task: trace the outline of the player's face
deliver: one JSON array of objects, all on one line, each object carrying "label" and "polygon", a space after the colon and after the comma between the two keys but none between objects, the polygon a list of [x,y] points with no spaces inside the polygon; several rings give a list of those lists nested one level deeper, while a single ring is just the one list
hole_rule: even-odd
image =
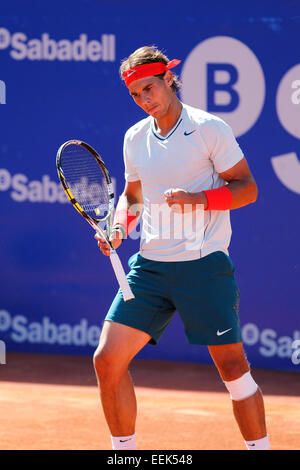
[{"label": "player's face", "polygon": [[129,85],[129,91],[135,102],[139,106],[148,114],[158,119],[166,114],[172,101],[174,98],[174,93],[171,87],[172,83],[172,75],[168,71],[162,80],[156,77],[148,77],[137,80],[133,82]]}]

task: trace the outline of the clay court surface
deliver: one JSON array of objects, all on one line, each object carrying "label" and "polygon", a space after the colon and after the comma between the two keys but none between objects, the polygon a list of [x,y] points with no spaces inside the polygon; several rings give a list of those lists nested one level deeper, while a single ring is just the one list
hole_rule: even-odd
[{"label": "clay court surface", "polygon": [[[99,401],[97,387],[91,358],[84,357],[7,353],[6,365],[0,365],[0,397],[1,403],[0,450],[111,450],[110,436]],[[131,366],[131,373],[135,384],[138,403],[137,438],[139,450],[246,450],[232,414],[230,398],[213,366],[188,363],[176,363],[163,361],[135,360]],[[273,450],[300,450],[300,373],[270,371],[255,369],[252,374],[264,393],[268,431]]]}]

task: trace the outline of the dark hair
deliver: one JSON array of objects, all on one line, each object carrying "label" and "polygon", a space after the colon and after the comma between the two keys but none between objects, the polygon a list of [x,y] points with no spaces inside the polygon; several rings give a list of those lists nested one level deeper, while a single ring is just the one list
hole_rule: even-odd
[{"label": "dark hair", "polygon": [[[123,81],[123,73],[130,68],[135,66],[149,63],[160,62],[168,64],[169,60],[167,56],[155,46],[143,46],[132,53],[129,57],[124,59],[121,63],[119,71],[120,75]],[[173,82],[171,87],[175,93],[180,89],[181,83],[177,75],[173,73]],[[165,73],[155,76],[158,78],[163,79]]]}]

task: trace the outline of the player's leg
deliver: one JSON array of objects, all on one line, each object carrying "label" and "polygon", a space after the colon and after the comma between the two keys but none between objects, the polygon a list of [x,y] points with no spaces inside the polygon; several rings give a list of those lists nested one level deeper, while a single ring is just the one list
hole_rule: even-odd
[{"label": "player's leg", "polygon": [[99,385],[103,408],[112,436],[121,438],[117,441],[118,449],[125,448],[128,438],[134,433],[136,416],[136,401],[133,386],[128,370],[128,366],[133,358],[146,343],[156,344],[166,328],[175,312],[175,308],[168,298],[167,263],[161,263],[144,259],[138,254],[130,258],[129,263],[131,270],[127,277],[135,296],[133,300],[125,303],[119,290],[106,316],[99,344],[94,357],[94,363]]},{"label": "player's leg", "polygon": [[105,417],[112,436],[125,438],[120,441],[126,441],[127,437],[134,435],[135,431],[136,411],[136,398],[131,378],[128,370],[128,366],[133,358],[151,338],[148,334],[128,326],[113,322],[105,321],[103,327],[98,347],[94,355],[94,366],[99,386],[100,396]]},{"label": "player's leg", "polygon": [[191,344],[198,344],[209,345],[210,352],[233,399],[234,413],[245,439],[256,439],[255,445],[247,448],[259,448],[262,442],[256,442],[261,438],[265,438],[266,434],[263,402],[261,394],[249,372],[249,366],[243,350],[239,316],[239,290],[234,275],[234,267],[231,260],[225,253],[218,251],[197,260],[184,263],[177,269],[178,279],[174,301],[184,323],[187,337]]},{"label": "player's leg", "polygon": [[242,435],[246,442],[247,447],[254,450],[261,448],[265,449],[269,448],[266,428],[264,404],[262,393],[252,377],[249,366],[244,351],[242,343],[241,342],[234,344],[209,346],[209,351],[224,382],[231,396],[234,415]]}]

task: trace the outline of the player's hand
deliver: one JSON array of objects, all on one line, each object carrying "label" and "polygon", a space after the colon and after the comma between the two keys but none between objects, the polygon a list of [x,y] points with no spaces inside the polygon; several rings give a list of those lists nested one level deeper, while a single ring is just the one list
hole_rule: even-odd
[{"label": "player's hand", "polygon": [[194,208],[194,202],[192,194],[187,191],[183,189],[177,188],[170,188],[164,192],[165,201],[171,209],[172,211],[181,213],[186,212],[191,212]]},{"label": "player's hand", "polygon": [[[122,233],[121,231],[117,229],[113,229],[110,238],[110,240],[114,248],[115,249],[116,249],[121,245],[122,241]],[[110,254],[110,248],[104,239],[97,233],[96,233],[94,237],[97,241],[99,243],[97,243],[101,251],[105,256],[109,256]]]}]

